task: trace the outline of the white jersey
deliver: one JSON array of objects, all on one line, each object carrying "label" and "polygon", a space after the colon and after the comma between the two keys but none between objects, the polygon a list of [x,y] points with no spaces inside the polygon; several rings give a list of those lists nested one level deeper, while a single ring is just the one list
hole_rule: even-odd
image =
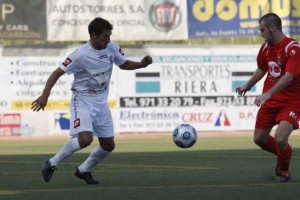
[{"label": "white jersey", "polygon": [[126,62],[126,58],[122,54],[119,46],[115,42],[110,42],[104,50],[95,50],[89,41],[87,43],[82,45],[67,57],[63,63],[60,63],[60,68],[68,74],[74,74],[74,79],[71,90],[76,94],[82,95],[86,95],[93,94],[97,96],[98,102],[102,104],[107,103],[108,94],[109,90],[109,84],[112,72],[113,67],[113,63],[119,66]]}]

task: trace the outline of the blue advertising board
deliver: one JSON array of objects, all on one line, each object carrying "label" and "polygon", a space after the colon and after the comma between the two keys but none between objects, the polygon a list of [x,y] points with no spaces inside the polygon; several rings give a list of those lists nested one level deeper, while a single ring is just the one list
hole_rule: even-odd
[{"label": "blue advertising board", "polygon": [[276,13],[282,20],[283,31],[287,34],[292,35],[300,35],[300,0],[223,0],[188,0],[188,17],[189,39],[214,38],[239,37],[259,36],[258,27],[258,22],[261,16],[267,13],[272,12]]}]

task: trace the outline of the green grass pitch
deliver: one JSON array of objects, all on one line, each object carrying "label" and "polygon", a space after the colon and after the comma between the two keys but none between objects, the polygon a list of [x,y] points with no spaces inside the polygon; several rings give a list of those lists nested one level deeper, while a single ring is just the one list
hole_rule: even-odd
[{"label": "green grass pitch", "polygon": [[95,167],[93,171],[93,176],[100,181],[101,185],[88,185],[74,176],[75,169],[88,155],[97,143],[96,138],[90,147],[76,153],[71,157],[61,163],[49,183],[44,182],[40,172],[43,161],[57,152],[67,139],[63,137],[55,140],[49,139],[24,139],[18,140],[0,139],[0,199],[7,200],[97,200],[175,200],[179,199],[228,200],[272,200],[279,199],[298,200],[300,196],[300,162],[299,158],[300,146],[300,136],[296,134],[290,138],[290,143],[295,148],[291,164],[291,172],[295,182],[288,184],[280,184],[274,173],[275,163],[275,156],[260,149],[253,144],[252,137],[201,138],[200,134],[197,143],[191,149],[181,149],[175,146],[170,136],[152,137],[145,136],[116,137],[116,150],[105,159],[103,163]]}]

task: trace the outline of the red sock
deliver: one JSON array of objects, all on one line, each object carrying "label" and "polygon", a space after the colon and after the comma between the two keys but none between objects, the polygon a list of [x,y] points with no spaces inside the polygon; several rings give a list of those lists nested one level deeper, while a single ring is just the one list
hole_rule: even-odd
[{"label": "red sock", "polygon": [[280,150],[279,148],[277,149],[278,155],[278,165],[282,171],[288,171],[289,169],[290,162],[292,154],[292,149],[290,145],[288,144],[287,148],[284,150]]},{"label": "red sock", "polygon": [[262,149],[272,153],[276,155],[277,155],[277,148],[276,143],[274,137],[273,137],[269,135],[267,143],[261,146]]}]

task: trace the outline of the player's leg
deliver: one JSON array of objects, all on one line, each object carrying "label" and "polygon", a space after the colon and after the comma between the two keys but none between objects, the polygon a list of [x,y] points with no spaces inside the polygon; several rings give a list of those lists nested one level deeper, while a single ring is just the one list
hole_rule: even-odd
[{"label": "player's leg", "polygon": [[93,139],[93,135],[92,132],[88,131],[83,131],[79,133],[77,134],[79,135],[72,136],[72,138],[67,142],[65,144],[58,152],[55,156],[49,159],[49,160],[52,165],[53,166],[57,166],[60,162],[64,160],[73,154],[74,152],[84,148],[88,146],[92,143]]},{"label": "player's leg", "polygon": [[292,105],[289,103],[288,105],[284,105],[282,106],[280,111],[277,116],[276,121],[278,122],[278,126],[276,131],[275,134],[275,138],[277,146],[278,156],[278,166],[280,173],[279,172],[280,178],[280,182],[291,182],[292,180],[290,176],[289,169],[290,162],[292,154],[292,149],[288,142],[289,137],[293,130],[299,128],[299,124],[298,124],[300,113],[300,109],[299,105]]},{"label": "player's leg", "polygon": [[[109,105],[101,105],[103,106],[99,106],[99,111],[94,117],[94,131],[94,135],[98,137],[99,143],[91,153],[87,159],[77,168],[75,175],[80,178],[84,180],[89,184],[97,184],[98,181],[96,181],[92,178],[91,173],[92,168],[96,166],[98,164],[107,156],[113,151],[115,147],[113,123],[110,110],[108,106]],[[79,177],[78,174],[82,174],[86,176],[82,177],[84,176]]]},{"label": "player's leg", "polygon": [[92,168],[102,161],[105,157],[111,153],[114,149],[115,148],[114,137],[104,138],[99,137],[98,139],[100,144],[101,145],[97,145],[95,149],[91,152],[90,156],[86,159],[84,163],[78,167],[80,171],[85,172],[90,172]]},{"label": "player's leg", "polygon": [[84,131],[80,133],[79,132],[78,136],[72,138],[68,141],[65,144],[54,156],[49,159],[45,161],[42,170],[42,175],[45,181],[48,182],[51,180],[53,174],[56,169],[58,164],[62,161],[69,157],[75,152],[81,149],[86,147],[91,144],[93,137],[92,133],[88,131]]},{"label": "player's leg", "polygon": [[71,123],[70,134],[71,138],[65,144],[54,156],[49,159],[45,161],[42,170],[42,176],[47,183],[52,177],[54,171],[59,163],[64,160],[70,156],[75,152],[90,145],[93,140],[93,135],[92,133],[93,129],[92,124],[92,120],[90,115],[89,108],[87,104],[80,100],[74,95],[73,96],[71,102],[70,113],[71,111]]},{"label": "player's leg", "polygon": [[98,139],[100,144],[101,145],[97,145],[95,149],[91,152],[90,156],[86,159],[84,163],[78,167],[80,171],[85,172],[90,172],[92,168],[102,161],[105,157],[111,153],[114,149],[115,148],[114,137],[104,138],[99,137]]},{"label": "player's leg", "polygon": [[275,174],[279,176],[280,174],[280,170],[278,164],[278,154],[277,145],[274,137],[270,135],[273,126],[277,125],[277,121],[276,120],[279,110],[277,107],[269,107],[267,102],[261,107],[260,108],[257,114],[256,124],[255,127],[256,127],[254,135],[254,142],[264,150],[272,153],[276,155],[277,156],[277,160],[275,170]]},{"label": "player's leg", "polygon": [[278,159],[277,169],[277,173],[280,177],[280,181],[283,182],[291,182],[292,180],[289,171],[289,167],[292,154],[292,149],[288,142],[289,137],[292,132],[294,129],[294,127],[290,122],[286,121],[281,121],[279,124],[275,133],[275,140],[277,145]]},{"label": "player's leg", "polygon": [[264,104],[259,110],[257,114],[256,125],[255,123],[254,140],[255,144],[256,144],[264,150],[272,153],[276,155],[277,155],[277,149],[274,137],[273,138],[270,134],[273,126],[276,125],[276,116],[277,112],[274,108],[270,108]]},{"label": "player's leg", "polygon": [[258,129],[256,128],[254,132],[254,143],[256,144],[264,150],[272,153],[276,155],[277,155],[277,150],[276,143],[274,137],[270,135],[271,130],[272,130],[271,128],[265,129]]},{"label": "player's leg", "polygon": [[115,146],[114,141],[114,137],[104,138],[98,137],[100,145],[97,145],[95,149],[94,149],[86,160],[76,169],[75,176],[82,179],[88,184],[99,184],[98,180],[94,180],[91,174],[91,170],[107,156],[112,152]]}]

